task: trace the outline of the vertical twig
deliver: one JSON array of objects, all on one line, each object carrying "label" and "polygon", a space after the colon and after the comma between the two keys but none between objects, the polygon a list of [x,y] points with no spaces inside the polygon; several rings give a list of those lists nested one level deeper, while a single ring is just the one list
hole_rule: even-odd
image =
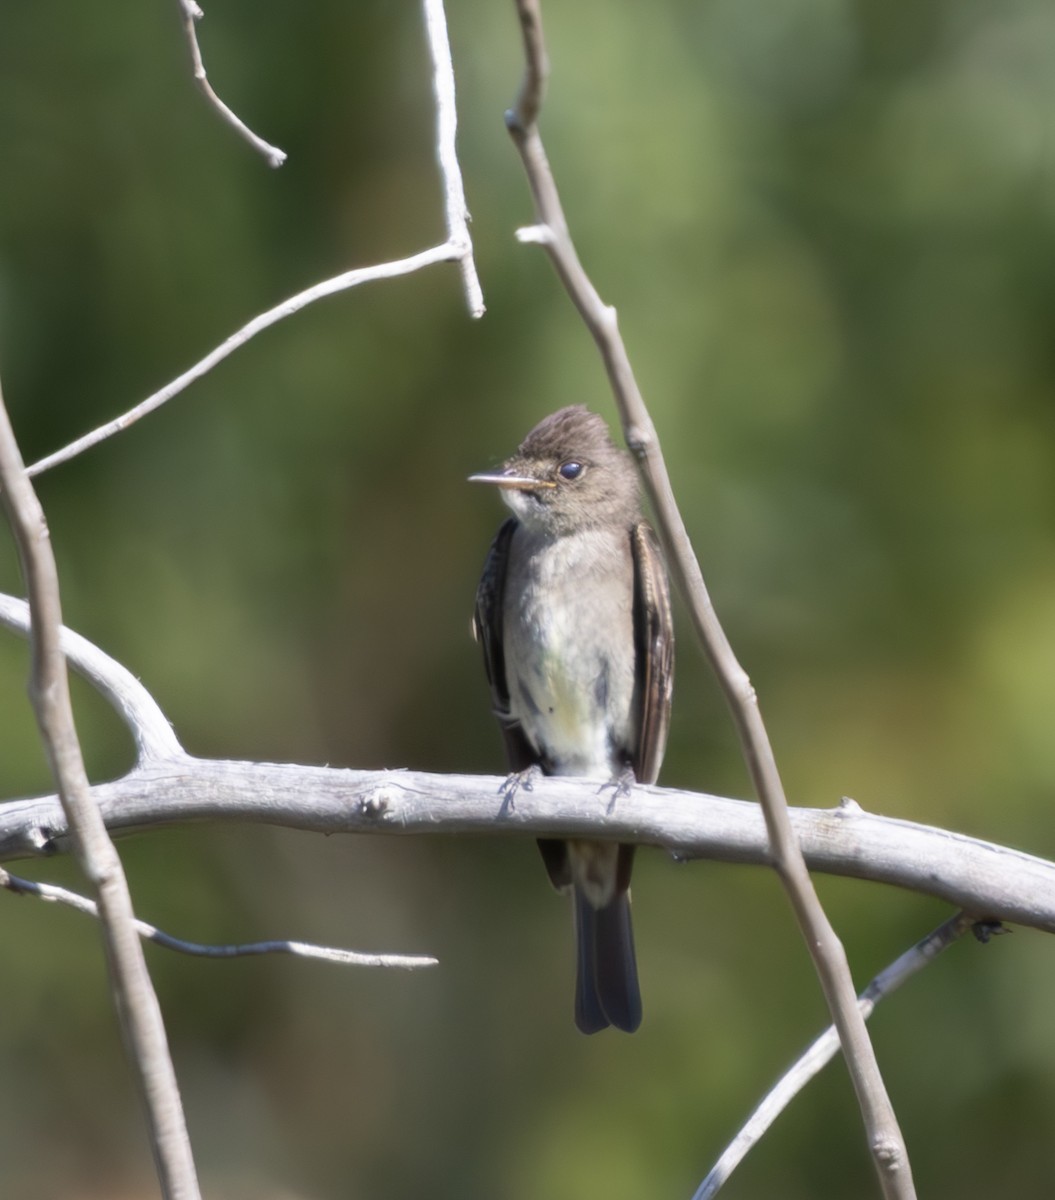
[{"label": "vertical twig", "polygon": [[456,148],[457,113],[455,99],[455,81],[443,0],[423,0],[425,22],[433,70],[433,82],[437,113],[436,152],[444,189],[445,215],[449,243],[460,248],[460,264],[467,303],[472,317],[481,318],[485,311],[482,292],[476,270],[468,227],[469,216]]},{"label": "vertical twig", "polygon": [[915,1192],[905,1145],[860,1011],[845,951],[818,900],[790,821],[786,798],[753,687],[736,658],[715,613],[672,490],[655,429],[639,389],[619,332],[614,308],[605,305],[579,262],[537,125],[548,73],[539,0],[515,0],[523,35],[526,69],[515,107],[506,114],[506,122],[527,173],[539,224],[519,236],[544,245],[565,287],[599,348],[622,420],[627,443],[638,457],[673,574],[687,603],[698,636],[719,679],[739,734],[743,753],[763,809],[775,868],[784,886],[810,952],[844,1052],[862,1114],[874,1162],[886,1200],[912,1200]]},{"label": "vertical twig", "polygon": [[74,724],[65,658],[60,646],[61,613],[57,572],[44,514],[30,482],[0,393],[0,496],[17,544],[31,609],[32,662],[29,693],[69,827],[77,860],[96,892],[114,1000],[122,1033],[146,1107],[156,1165],[164,1196],[170,1200],[198,1200],[200,1194],[180,1098],[160,1010],[142,954],[127,885],[119,859],[91,793]]}]

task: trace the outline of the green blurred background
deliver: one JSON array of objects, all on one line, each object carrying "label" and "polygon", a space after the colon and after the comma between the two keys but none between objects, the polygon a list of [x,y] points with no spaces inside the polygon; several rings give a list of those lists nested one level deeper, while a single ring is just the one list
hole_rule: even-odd
[{"label": "green blurred background", "polygon": [[[646,6],[582,0],[546,11],[554,76],[543,128],[584,262],[619,317],[720,615],[759,692],[792,803],[829,807],[846,793],[872,808],[1053,855],[1055,651],[1055,7],[1040,0],[656,0]],[[518,29],[510,3],[450,0],[464,168],[488,316],[472,324],[450,266],[333,298],[272,329],[146,422],[39,480],[58,556],[66,620],[142,677],[191,751],[209,756],[499,773],[502,756],[468,622],[477,575],[501,508],[464,478],[499,461],[546,411],[580,401],[613,416],[601,367],[542,253],[513,239],[532,211],[501,117],[520,79]],[[223,826],[159,832],[121,843],[140,914],[201,941],[289,936],[364,949],[436,953],[443,966],[411,977],[276,960],[205,963],[150,949],[207,1196],[228,1198],[442,1197],[505,1200],[688,1196],[754,1101],[825,1019],[807,956],[771,874],[640,854],[634,900],[647,1019],[638,1036],[581,1038],[571,1023],[570,919],[526,840],[333,838]],[[37,458],[129,407],[186,368],[254,314],[325,276],[420,250],[443,237],[427,57],[418,5],[371,0],[273,5],[214,0],[200,29],[211,79],[236,111],[291,158],[273,173],[222,124],[194,90],[174,4],[87,5],[43,0],[0,7],[0,371],[26,459]],[[872,1029],[924,1196],[1037,1196],[1055,1187],[1055,946],[1022,930],[987,947],[961,943],[877,1014]],[[96,930],[77,914],[0,896],[0,1193],[85,1200],[155,1195],[141,1120],[114,1031]],[[843,1198],[877,1194],[845,1071],[835,1063],[784,1118],[722,1195]],[[664,781],[703,790],[749,795],[725,708],[682,621],[675,714]],[[860,983],[947,914],[937,902],[860,882],[818,881]],[[10,797],[51,789],[24,696],[25,646],[0,638],[0,791]],[[94,779],[120,774],[132,760],[127,731],[79,684],[77,714]],[[26,874],[77,883],[66,860],[22,865]],[[13,551],[5,536],[0,587],[20,591]]]}]

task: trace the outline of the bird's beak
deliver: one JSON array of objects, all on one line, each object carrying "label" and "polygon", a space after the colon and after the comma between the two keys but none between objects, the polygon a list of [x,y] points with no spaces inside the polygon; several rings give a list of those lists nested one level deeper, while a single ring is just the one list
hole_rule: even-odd
[{"label": "bird's beak", "polygon": [[552,481],[536,479],[530,476],[499,472],[476,474],[468,477],[468,481],[488,483],[503,488],[523,490],[534,490],[542,488],[552,488],[557,485]]}]

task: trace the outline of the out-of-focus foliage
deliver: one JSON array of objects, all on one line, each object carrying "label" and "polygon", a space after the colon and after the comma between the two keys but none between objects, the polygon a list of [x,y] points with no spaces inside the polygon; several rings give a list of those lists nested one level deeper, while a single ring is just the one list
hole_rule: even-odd
[{"label": "out-of-focus foliage", "polygon": [[[663,0],[640,5],[584,0],[547,8],[554,76],[543,127],[583,259],[619,315],[718,609],[759,691],[792,802],[824,806],[849,793],[867,807],[1054,854],[1050,803],[1055,780],[1055,10],[1049,0]],[[470,324],[453,267],[368,287],[311,308],[252,343],[148,421],[39,481],[60,565],[66,620],[143,677],[193,752],[228,757],[499,772],[503,763],[467,621],[478,571],[500,508],[463,479],[502,458],[545,411],[579,400],[612,415],[601,368],[541,252],[513,241],[531,208],[501,117],[519,82],[518,30],[510,4],[450,0],[464,167],[489,315]],[[578,1198],[686,1196],[755,1099],[824,1020],[816,985],[777,884],[767,873],[640,857],[634,896],[647,1019],[638,1036],[581,1038],[571,1024],[570,921],[526,842],[316,838],[254,829],[200,828],[147,835],[121,846],[141,914],[186,937],[221,940],[274,936],[439,955],[441,968],[409,977],[282,961],[202,963],[151,950],[207,1193],[212,1196]],[[172,3],[0,5],[0,371],[26,458],[36,458],[128,407],[192,363],[252,315],[327,274],[413,252],[443,238],[426,52],[417,5],[319,0],[284,6],[214,0],[201,30],[210,77],[236,110],[291,157],[272,173],[210,111],[195,91]],[[1055,950],[1049,938],[1023,932],[988,945],[961,944],[875,1016],[874,1034],[924,1195],[1039,1196],[1055,1187]],[[11,1196],[96,1198],[152,1194],[148,1153],[115,1034],[95,930],[77,915],[1,896],[0,1189]],[[800,1100],[726,1191],[730,1198],[871,1196],[875,1190],[846,1074],[837,1063]],[[723,704],[684,629],[667,782],[745,795],[745,777]],[[860,983],[946,914],[937,903],[860,883],[821,881]],[[0,791],[9,797],[50,788],[24,698],[25,647],[0,638]],[[126,769],[129,737],[83,686],[77,707],[94,778]],[[58,860],[24,870],[76,882],[73,865]],[[9,543],[0,586],[20,588]]]}]

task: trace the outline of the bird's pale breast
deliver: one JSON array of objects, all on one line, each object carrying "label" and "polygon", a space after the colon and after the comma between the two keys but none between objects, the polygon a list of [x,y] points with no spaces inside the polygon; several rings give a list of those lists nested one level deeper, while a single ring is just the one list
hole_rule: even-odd
[{"label": "bird's pale breast", "polygon": [[512,714],[555,773],[609,779],[621,769],[631,736],[634,681],[634,642],[632,616],[632,570],[628,536],[624,530],[586,530],[532,546],[533,533],[521,527],[512,546],[503,617],[507,676]]}]

